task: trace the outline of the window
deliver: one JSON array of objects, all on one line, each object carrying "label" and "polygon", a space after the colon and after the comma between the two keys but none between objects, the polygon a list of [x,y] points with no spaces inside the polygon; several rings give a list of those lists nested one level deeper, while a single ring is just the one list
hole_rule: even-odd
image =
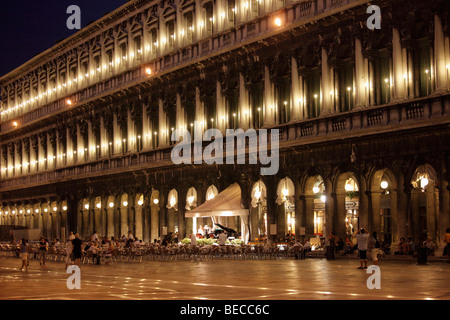
[{"label": "window", "polygon": [[151,54],[152,56],[156,55],[156,48],[158,47],[157,30],[158,29],[154,28],[150,30],[151,49]]},{"label": "window", "polygon": [[142,51],[141,44],[141,36],[136,36],[134,39],[134,47],[136,60],[139,61],[141,59],[142,55],[141,56]]},{"label": "window", "polygon": [[107,50],[106,52],[108,67],[109,72],[112,72],[113,70],[113,50],[111,49]]},{"label": "window", "polygon": [[193,39],[193,26],[194,28],[193,21],[193,13],[194,12],[190,11],[184,14],[186,29],[185,33],[186,35],[186,43],[191,43]]},{"label": "window", "polygon": [[229,26],[233,26],[235,22],[235,0],[228,0],[228,5],[227,10],[228,20]]},{"label": "window", "polygon": [[166,21],[167,40],[167,49],[168,51],[172,51],[174,49],[175,35],[175,25],[174,20],[171,20],[167,22]]},{"label": "window", "polygon": [[127,57],[127,49],[126,44],[124,41],[120,46],[120,53],[121,65],[124,67],[126,67]]},{"label": "window", "polygon": [[207,2],[204,7],[205,15],[205,25],[206,23],[205,32],[205,36],[210,36],[212,35],[214,30],[213,29],[214,18],[213,13],[213,3],[211,2]]}]

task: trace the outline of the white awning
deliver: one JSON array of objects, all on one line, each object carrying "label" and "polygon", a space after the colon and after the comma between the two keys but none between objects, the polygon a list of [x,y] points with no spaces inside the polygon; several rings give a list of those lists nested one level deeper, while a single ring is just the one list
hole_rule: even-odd
[{"label": "white awning", "polygon": [[229,216],[249,216],[249,210],[242,208],[241,203],[241,190],[238,184],[234,183],[227,188],[212,199],[207,201],[200,206],[190,211],[186,211],[185,216],[188,217],[205,217],[220,216],[224,217]]}]

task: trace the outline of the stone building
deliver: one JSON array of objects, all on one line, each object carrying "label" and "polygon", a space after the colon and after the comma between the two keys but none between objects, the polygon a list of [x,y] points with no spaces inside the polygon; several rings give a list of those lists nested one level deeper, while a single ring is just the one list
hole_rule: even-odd
[{"label": "stone building", "polygon": [[[188,213],[235,183],[239,184],[242,208],[246,209],[250,240],[267,236],[272,241],[290,234],[302,239],[334,233],[344,238],[362,226],[395,245],[401,237],[411,236],[417,243],[429,236],[442,246],[443,233],[450,227],[449,194],[450,47],[449,2],[445,0],[315,0],[311,1],[273,0],[178,0],[164,1],[132,0],[0,78],[2,106],[0,128],[0,224],[5,225],[22,225],[40,229],[47,238],[63,238],[72,230],[87,238],[96,229],[101,236],[120,236],[129,232],[147,242],[177,231],[180,239],[212,221],[206,217],[190,218]],[[171,160],[171,131],[182,128],[199,135],[207,129],[278,129],[280,167],[276,175],[260,175],[261,164],[174,164]],[[366,12],[370,4],[381,8],[381,29],[369,30],[367,21],[372,15]],[[240,230],[243,222],[237,216],[218,216],[219,223]]]}]

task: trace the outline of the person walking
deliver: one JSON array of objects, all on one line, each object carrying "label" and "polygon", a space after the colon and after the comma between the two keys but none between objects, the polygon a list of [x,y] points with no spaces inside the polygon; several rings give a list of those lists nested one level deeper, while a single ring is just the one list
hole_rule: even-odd
[{"label": "person walking", "polygon": [[367,252],[368,246],[369,234],[365,228],[361,227],[360,231],[356,234],[358,250],[359,254],[360,262],[360,267],[356,268],[358,269],[367,269]]},{"label": "person walking", "polygon": [[380,241],[379,241],[377,236],[377,232],[373,232],[372,235],[371,241],[370,242],[370,246],[369,248],[371,252],[371,256],[373,261],[375,265],[378,265],[378,256],[380,249]]},{"label": "person walking", "polygon": [[68,239],[66,242],[65,249],[66,247],[66,258],[65,263],[66,269],[71,261],[71,257],[73,249],[72,241]]},{"label": "person walking", "polygon": [[42,237],[39,243],[40,261],[40,265],[41,265],[45,266],[46,258],[46,253],[48,249],[48,243],[46,239]]},{"label": "person walking", "polygon": [[22,265],[20,269],[18,270],[22,271],[22,270],[25,266],[26,271],[28,271],[28,245],[25,239],[23,237],[20,246],[20,254],[22,261]]},{"label": "person walking", "polygon": [[80,266],[80,263],[82,251],[82,241],[83,240],[79,239],[79,235],[77,232],[75,235],[75,238],[72,242],[73,250],[72,248],[73,257],[74,261],[77,266]]}]

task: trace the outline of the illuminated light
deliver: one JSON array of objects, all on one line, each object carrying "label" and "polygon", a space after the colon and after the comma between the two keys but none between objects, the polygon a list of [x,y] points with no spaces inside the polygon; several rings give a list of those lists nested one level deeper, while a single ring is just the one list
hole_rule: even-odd
[{"label": "illuminated light", "polygon": [[143,205],[143,201],[141,200],[139,200],[138,203],[139,206],[142,206]]},{"label": "illuminated light", "polygon": [[388,182],[386,181],[382,181],[380,185],[382,189],[387,189],[388,187]]},{"label": "illuminated light", "polygon": [[313,188],[313,193],[315,193],[315,194],[319,192],[320,190],[320,188],[316,186],[314,187]]},{"label": "illuminated light", "polygon": [[127,200],[126,202],[125,200],[123,203],[123,207],[124,205],[126,207],[128,204]]},{"label": "illuminated light", "polygon": [[27,211],[28,214],[32,212],[31,211],[29,208]]},{"label": "illuminated light", "polygon": [[322,202],[326,202],[326,196],[324,195],[322,195],[320,199],[321,199]]},{"label": "illuminated light", "polygon": [[194,196],[189,196],[187,199],[188,203],[191,204],[194,202],[195,198]]},{"label": "illuminated light", "polygon": [[276,18],[274,22],[276,26],[280,27],[282,24],[281,19],[280,18]]},{"label": "illuminated light", "polygon": [[110,202],[109,205],[110,208],[114,207],[114,203],[112,202]]},{"label": "illuminated light", "polygon": [[57,212],[55,211],[57,211],[57,207],[53,207],[53,211]]},{"label": "illuminated light", "polygon": [[89,204],[85,204],[84,207],[85,209],[89,209]]},{"label": "illuminated light", "polygon": [[425,177],[423,177],[420,181],[420,187],[423,189],[425,189],[428,184],[429,184],[429,180]]},{"label": "illuminated light", "polygon": [[66,211],[67,210],[67,206],[63,206],[63,211]]},{"label": "illuminated light", "polygon": [[428,74],[429,72],[428,68],[427,70],[426,68],[425,73]]},{"label": "illuminated light", "polygon": [[72,101],[69,99],[67,99],[66,102],[69,106],[72,105]]},{"label": "illuminated light", "polygon": [[46,208],[45,207],[44,212],[48,212],[48,209]]},{"label": "illuminated light", "polygon": [[159,202],[159,201],[156,197],[153,201],[154,204],[158,204]]},{"label": "illuminated light", "polygon": [[15,120],[13,123],[14,128],[15,127],[19,126],[18,125],[18,124]]},{"label": "illuminated light", "polygon": [[99,210],[101,207],[101,203],[97,203],[96,206]]},{"label": "illuminated light", "polygon": [[155,130],[154,135],[157,135],[157,132]]},{"label": "illuminated light", "polygon": [[347,87],[347,91],[351,91],[351,87]]},{"label": "illuminated light", "polygon": [[389,81],[389,79],[387,77],[384,81],[386,82],[384,83],[388,83]]},{"label": "illuminated light", "polygon": [[150,68],[146,68],[146,70],[145,70],[148,75],[152,75],[150,74],[152,73]]},{"label": "illuminated light", "polygon": [[22,214],[23,212],[23,210],[20,210],[19,213]]},{"label": "illuminated light", "polygon": [[345,190],[348,192],[350,192],[354,190],[354,188],[351,184],[347,183],[345,186]]},{"label": "illuminated light", "polygon": [[317,99],[318,97],[318,95],[316,94],[314,94],[314,98]]}]

